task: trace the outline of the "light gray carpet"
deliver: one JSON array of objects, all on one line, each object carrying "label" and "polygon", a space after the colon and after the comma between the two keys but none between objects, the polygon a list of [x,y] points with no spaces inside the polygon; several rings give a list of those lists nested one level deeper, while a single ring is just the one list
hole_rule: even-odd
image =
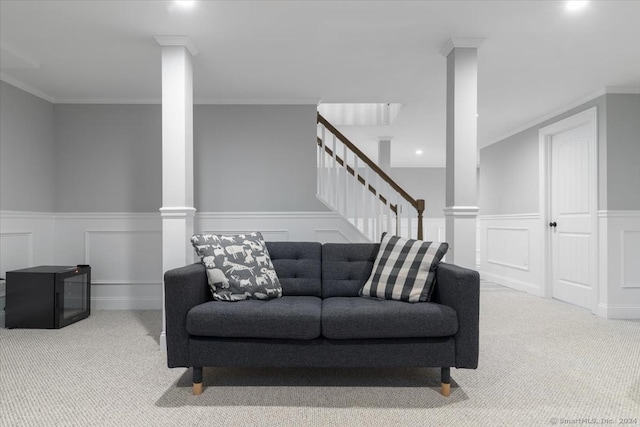
[{"label": "light gray carpet", "polygon": [[452,394],[448,399],[439,394],[439,369],[359,369],[355,370],[287,369],[205,369],[205,394],[192,397],[189,370],[166,368],[165,355],[157,349],[162,315],[154,311],[96,311],[87,319],[59,330],[0,330],[0,426],[370,426],[533,426],[606,419],[619,426],[621,419],[636,419],[640,425],[640,322],[603,320],[582,309],[553,300],[545,300],[484,282],[482,286],[480,366],[477,370],[452,370]]}]

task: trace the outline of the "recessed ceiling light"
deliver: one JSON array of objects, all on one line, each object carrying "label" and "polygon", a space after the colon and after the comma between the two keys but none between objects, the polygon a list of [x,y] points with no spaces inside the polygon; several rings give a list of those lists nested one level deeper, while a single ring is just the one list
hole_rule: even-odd
[{"label": "recessed ceiling light", "polygon": [[583,0],[575,0],[571,1],[566,2],[566,10],[571,11],[576,11],[584,9],[587,5],[589,1]]},{"label": "recessed ceiling light", "polygon": [[196,2],[195,0],[175,0],[174,3],[178,6],[184,9],[189,9],[195,6]]},{"label": "recessed ceiling light", "polygon": [[422,155],[423,153],[423,151],[419,149],[417,151],[416,149],[416,154],[418,155]]}]

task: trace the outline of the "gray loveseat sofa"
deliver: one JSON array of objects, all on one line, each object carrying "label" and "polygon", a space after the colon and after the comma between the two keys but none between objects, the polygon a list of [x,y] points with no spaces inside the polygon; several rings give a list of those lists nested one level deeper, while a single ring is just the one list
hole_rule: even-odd
[{"label": "gray loveseat sofa", "polygon": [[477,272],[441,262],[437,267],[435,288],[430,302],[410,303],[359,297],[358,292],[371,273],[379,244],[323,244],[312,242],[267,242],[267,247],[283,289],[283,297],[274,299],[231,302],[213,301],[204,266],[198,263],[167,271],[165,275],[166,334],[168,367],[193,367],[193,394],[202,394],[203,367],[428,367],[441,368],[441,393],[447,397],[450,392],[450,367],[476,369],[478,361],[479,309],[479,276]]}]

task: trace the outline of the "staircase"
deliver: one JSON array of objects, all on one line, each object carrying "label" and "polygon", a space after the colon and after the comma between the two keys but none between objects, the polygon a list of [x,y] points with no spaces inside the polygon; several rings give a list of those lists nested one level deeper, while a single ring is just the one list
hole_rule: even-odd
[{"label": "staircase", "polygon": [[424,200],[413,198],[319,113],[317,117],[317,143],[318,147],[317,166],[317,197],[332,210],[339,213],[358,229],[366,238],[373,242],[379,242],[384,232],[408,238],[423,240],[423,214],[425,206]]}]

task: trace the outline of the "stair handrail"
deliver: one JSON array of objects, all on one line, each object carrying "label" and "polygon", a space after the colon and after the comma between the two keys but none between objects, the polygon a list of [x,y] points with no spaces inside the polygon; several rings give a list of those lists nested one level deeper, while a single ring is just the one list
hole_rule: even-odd
[{"label": "stair handrail", "polygon": [[[356,176],[356,172],[347,162],[346,167],[347,172],[353,176],[363,185],[367,185],[367,187],[371,193],[379,197],[379,200],[385,205],[389,204],[391,210],[397,215],[397,205],[392,204],[374,187],[370,184],[366,184],[366,180],[362,175],[358,174]],[[336,163],[345,168],[345,162],[339,155],[335,155]],[[324,148],[326,153],[331,157],[333,157],[333,150],[325,145]],[[319,136],[317,139],[317,143],[319,147],[322,147],[322,140]]]},{"label": "stair handrail", "polygon": [[[416,209],[418,217],[417,237],[419,241],[423,239],[423,216],[425,208],[425,201],[422,199],[415,199],[397,183],[374,162],[359,149],[344,135],[329,122],[318,112],[317,115],[317,123],[321,124],[334,135],[361,160],[375,172],[412,206]],[[355,177],[356,173],[348,165],[345,158],[342,162],[336,154],[336,161]],[[374,188],[370,185],[367,186],[374,195],[378,195],[381,201],[386,204],[387,200]],[[358,173],[357,180],[365,185],[364,179]],[[325,151],[333,156],[333,151],[325,145]],[[398,215],[397,207],[390,205],[390,208]],[[318,145],[322,146],[322,140],[318,137]]]}]

